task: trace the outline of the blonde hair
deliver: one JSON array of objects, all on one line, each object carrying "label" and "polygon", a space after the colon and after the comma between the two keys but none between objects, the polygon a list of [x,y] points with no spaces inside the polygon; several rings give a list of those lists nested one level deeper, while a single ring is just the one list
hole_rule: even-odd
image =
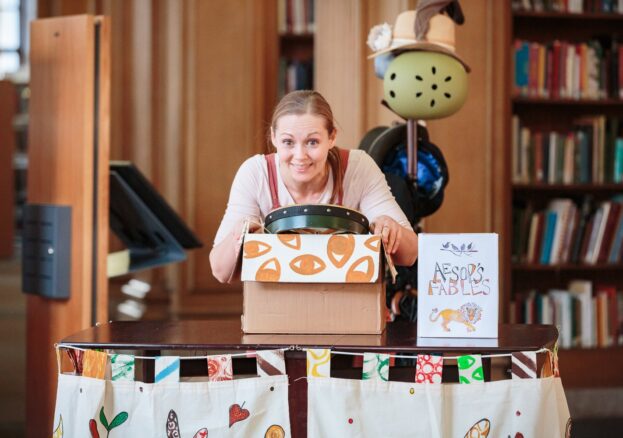
[{"label": "blonde hair", "polygon": [[[289,93],[283,97],[274,109],[270,125],[273,131],[276,131],[277,123],[282,116],[289,115],[298,115],[311,114],[323,118],[325,122],[325,127],[330,137],[336,131],[335,122],[331,108],[329,104],[321,94],[312,90],[298,90]],[[334,147],[329,150],[327,161],[332,171],[333,177],[333,191],[331,197],[331,203],[335,203],[343,197],[343,164],[337,147]]]}]

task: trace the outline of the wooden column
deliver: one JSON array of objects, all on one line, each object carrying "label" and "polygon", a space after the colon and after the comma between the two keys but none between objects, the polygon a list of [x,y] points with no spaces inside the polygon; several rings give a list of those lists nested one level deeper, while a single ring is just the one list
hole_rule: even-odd
[{"label": "wooden column", "polygon": [[15,132],[13,128],[13,119],[16,113],[17,107],[17,101],[16,90],[13,84],[8,81],[0,81],[0,258],[10,257],[13,253],[14,235],[14,224],[15,198],[14,187],[15,173],[13,167],[13,156],[15,149]]},{"label": "wooden column", "polygon": [[29,295],[27,305],[27,437],[38,437],[52,430],[57,377],[54,343],[70,334],[107,319],[107,295],[106,260],[108,237],[108,178],[110,79],[109,20],[84,15],[33,21],[31,28],[31,90],[29,143],[28,202],[66,205],[72,208],[70,294],[69,300],[57,301]]}]

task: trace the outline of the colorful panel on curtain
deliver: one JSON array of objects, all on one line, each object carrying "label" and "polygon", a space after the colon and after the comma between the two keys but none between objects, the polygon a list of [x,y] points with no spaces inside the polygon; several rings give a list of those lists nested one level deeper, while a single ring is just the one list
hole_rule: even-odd
[{"label": "colorful panel on curtain", "polygon": [[355,380],[331,378],[314,378],[308,377],[308,437],[338,436],[377,437],[485,437],[529,436],[536,437],[565,437],[570,420],[567,405],[560,378],[526,379],[496,381],[471,385],[450,383],[438,385],[372,380]]},{"label": "colorful panel on curtain", "polygon": [[[251,436],[291,437],[288,402],[288,375],[278,375],[219,381],[180,382],[163,380],[157,383],[145,383],[126,380],[104,380],[59,373],[56,407],[54,418],[54,437],[89,436],[93,438],[105,437],[148,436],[205,438]],[[162,362],[164,371],[175,364],[175,359]]]}]

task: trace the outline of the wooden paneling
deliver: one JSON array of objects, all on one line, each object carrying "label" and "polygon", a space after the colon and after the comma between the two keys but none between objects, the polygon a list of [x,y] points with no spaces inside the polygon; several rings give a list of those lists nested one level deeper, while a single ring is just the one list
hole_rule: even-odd
[{"label": "wooden paneling", "polygon": [[386,22],[393,25],[397,15],[401,12],[415,7],[416,0],[370,0],[364,1],[354,0],[335,2],[328,0],[316,0],[316,27],[314,56],[316,88],[329,101],[338,124],[338,144],[343,147],[357,148],[362,137],[368,130],[380,125],[389,126],[393,122],[402,120],[382,105],[383,93],[383,80],[374,75],[374,61],[366,58],[372,53],[366,43],[369,30],[372,26]]},{"label": "wooden paneling", "polygon": [[15,202],[14,187],[15,173],[13,169],[13,156],[15,149],[15,132],[13,128],[13,119],[17,110],[17,99],[16,90],[13,84],[8,81],[0,81],[0,258],[9,257],[13,254],[15,219],[14,220]]},{"label": "wooden paneling", "polygon": [[268,75],[267,65],[276,66],[276,26],[266,27],[274,18],[274,1],[249,2],[245,0],[211,2],[189,1],[184,3],[184,85],[182,154],[184,158],[183,171],[183,212],[190,225],[204,242],[205,247],[189,254],[177,300],[177,310],[182,313],[196,313],[215,315],[239,315],[241,311],[241,285],[221,285],[212,277],[208,257],[215,234],[225,209],[230,187],[238,167],[250,156],[264,151],[268,124],[267,109],[274,101],[274,86],[265,85],[276,80]]},{"label": "wooden paneling", "polygon": [[493,98],[492,77],[492,66],[493,60],[491,55],[493,15],[487,0],[476,0],[462,4],[466,18],[464,26],[457,26],[456,37],[456,50],[470,66],[468,97],[464,106],[459,112],[445,119],[429,121],[428,126],[432,141],[442,149],[449,167],[450,181],[445,190],[445,197],[443,205],[436,213],[426,220],[424,229],[428,232],[482,232],[491,231],[491,166],[492,142],[490,134]]},{"label": "wooden paneling", "polygon": [[101,6],[102,0],[37,0],[37,13],[38,17],[43,18],[82,14],[97,14]]},{"label": "wooden paneling", "polygon": [[387,1],[367,0],[364,3],[366,10],[364,14],[365,20],[365,25],[363,39],[366,60],[363,67],[363,71],[362,75],[365,81],[364,90],[365,102],[363,107],[365,111],[364,122],[364,132],[360,134],[359,140],[362,138],[364,133],[373,128],[377,126],[389,126],[394,122],[401,122],[402,120],[387,108],[381,104],[383,97],[383,79],[375,77],[374,68],[374,61],[367,58],[372,52],[365,43],[367,40],[367,34],[372,27],[379,24],[387,23],[393,26],[396,18],[400,12],[415,8],[416,0],[391,0]]},{"label": "wooden paneling", "polygon": [[338,2],[327,0],[316,0],[315,5],[316,32],[314,50],[314,66],[315,88],[330,102],[337,124],[338,134],[336,143],[345,148],[356,148],[364,130],[363,126],[365,118],[364,105],[365,100],[364,73],[366,65],[365,52],[365,42],[367,30],[364,26],[365,9],[358,0],[345,0]]},{"label": "wooden paneling", "polygon": [[[106,115],[109,103],[107,75],[109,67],[108,55],[104,53],[99,62],[101,87],[97,95],[100,118],[97,131],[93,131],[96,125],[95,41],[96,19],[92,16],[74,16],[69,18],[37,20],[31,25],[31,88],[29,146],[28,202],[66,205],[72,207],[71,278],[70,300],[54,301],[29,295],[27,305],[27,437],[41,436],[42,431],[52,430],[56,378],[55,341],[92,325],[93,284],[99,284],[95,321],[105,321],[107,314],[107,295],[105,274],[93,272],[93,262],[101,269],[106,269],[102,257],[107,253],[106,240],[100,237],[107,232],[108,208],[97,208],[97,222],[94,216],[94,203],[107,206],[107,180],[108,130],[109,122]],[[109,25],[104,21],[101,25],[100,42],[109,37]],[[96,167],[101,171],[97,179],[98,191],[94,186]],[[99,260],[92,259],[95,253]]]}]

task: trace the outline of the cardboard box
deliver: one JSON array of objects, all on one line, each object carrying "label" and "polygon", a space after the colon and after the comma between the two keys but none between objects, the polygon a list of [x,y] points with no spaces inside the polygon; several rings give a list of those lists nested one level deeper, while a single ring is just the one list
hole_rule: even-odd
[{"label": "cardboard box", "polygon": [[241,279],[244,283],[242,326],[244,333],[365,334],[381,334],[385,327],[385,289],[383,279],[384,258],[379,236],[360,235],[244,234]]}]

